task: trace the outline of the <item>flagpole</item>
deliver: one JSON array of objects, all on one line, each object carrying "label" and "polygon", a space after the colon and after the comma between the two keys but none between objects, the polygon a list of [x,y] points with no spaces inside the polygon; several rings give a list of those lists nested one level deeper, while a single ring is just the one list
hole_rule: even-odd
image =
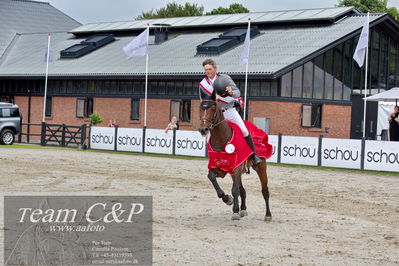
[{"label": "flagpole", "polygon": [[[144,127],[147,127],[147,98],[148,80],[148,61],[149,57],[148,55],[149,53],[147,51],[146,58],[146,62],[145,79],[145,96],[144,113]],[[149,24],[147,24],[148,35],[147,36],[147,45],[149,42]]]},{"label": "flagpole", "polygon": [[48,79],[48,70],[49,66],[50,50],[50,43],[51,35],[49,32],[48,37],[47,53],[46,60],[46,65],[45,82],[44,98],[43,109],[43,113],[42,122],[45,122],[45,118],[46,102],[47,93]]},{"label": "flagpole", "polygon": [[246,65],[245,81],[244,99],[244,113],[243,118],[245,121],[246,117],[246,113],[247,103],[246,98],[247,94],[247,90],[248,74],[248,62]]},{"label": "flagpole", "polygon": [[[247,91],[248,77],[248,73],[249,57],[249,53],[248,56],[248,60],[246,64],[245,81],[244,99],[244,111],[243,118],[245,121],[246,117],[247,101],[246,99],[247,95]],[[250,30],[250,24],[251,20],[249,17],[248,22],[248,27]]]},{"label": "flagpole", "polygon": [[[365,138],[366,128],[366,105],[367,101],[366,99],[367,95],[368,83],[368,46],[367,44],[366,50],[365,74],[365,78],[364,95],[364,107],[363,124],[363,138]],[[369,16],[370,10],[368,10],[367,17],[368,22],[369,20]],[[367,42],[368,44],[369,39],[367,34]]]}]

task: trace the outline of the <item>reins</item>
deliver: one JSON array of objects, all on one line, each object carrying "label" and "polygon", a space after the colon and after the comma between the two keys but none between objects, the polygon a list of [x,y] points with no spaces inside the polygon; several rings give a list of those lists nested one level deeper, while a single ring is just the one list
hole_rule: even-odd
[{"label": "reins", "polygon": [[[224,117],[221,121],[220,121],[215,124],[213,121],[214,120],[215,120],[217,113],[218,112],[215,112],[212,118],[212,120],[209,120],[209,119],[205,117],[200,119],[200,121],[207,122],[211,123],[210,124],[209,126],[208,124],[208,128],[211,130],[226,120]],[[205,115],[207,110],[208,109],[205,109]]]}]

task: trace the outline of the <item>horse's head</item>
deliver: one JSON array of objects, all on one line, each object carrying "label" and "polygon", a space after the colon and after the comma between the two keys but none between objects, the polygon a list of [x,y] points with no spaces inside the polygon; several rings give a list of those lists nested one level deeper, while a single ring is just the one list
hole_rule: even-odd
[{"label": "horse's head", "polygon": [[222,111],[215,100],[203,100],[200,104],[200,122],[201,120],[199,131],[200,132],[202,136],[206,136],[210,130],[211,130],[222,121],[224,120],[224,119]]}]

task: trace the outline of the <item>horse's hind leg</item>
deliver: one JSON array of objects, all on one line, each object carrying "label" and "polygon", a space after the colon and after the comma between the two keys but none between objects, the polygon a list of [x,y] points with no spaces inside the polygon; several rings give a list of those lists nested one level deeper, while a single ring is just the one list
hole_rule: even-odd
[{"label": "horse's hind leg", "polygon": [[240,216],[243,217],[248,215],[247,211],[245,210],[247,209],[246,204],[246,192],[243,186],[242,181],[241,179],[239,190],[240,189],[241,206],[240,209]]},{"label": "horse's hind leg", "polygon": [[260,180],[262,188],[262,192],[266,205],[266,214],[264,220],[266,221],[270,221],[272,220],[272,216],[270,211],[269,200],[268,180],[266,169],[266,162],[263,158],[261,163],[257,165],[257,169],[256,170]]},{"label": "horse's hind leg", "polygon": [[223,190],[220,187],[217,181],[217,172],[213,169],[211,169],[208,174],[208,177],[209,179],[212,183],[217,193],[218,198],[222,198],[223,202],[227,204],[227,205],[231,205],[233,202],[233,198],[229,195],[225,194]]}]

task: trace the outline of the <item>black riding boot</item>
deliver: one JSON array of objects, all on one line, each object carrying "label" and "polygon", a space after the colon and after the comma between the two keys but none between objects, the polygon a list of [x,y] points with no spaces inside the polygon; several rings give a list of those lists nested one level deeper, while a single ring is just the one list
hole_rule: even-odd
[{"label": "black riding boot", "polygon": [[253,152],[252,157],[254,165],[256,165],[260,163],[261,163],[261,158],[257,155],[255,150],[255,146],[252,139],[251,135],[250,134],[246,137],[245,138],[248,145],[252,150],[254,153]]}]

